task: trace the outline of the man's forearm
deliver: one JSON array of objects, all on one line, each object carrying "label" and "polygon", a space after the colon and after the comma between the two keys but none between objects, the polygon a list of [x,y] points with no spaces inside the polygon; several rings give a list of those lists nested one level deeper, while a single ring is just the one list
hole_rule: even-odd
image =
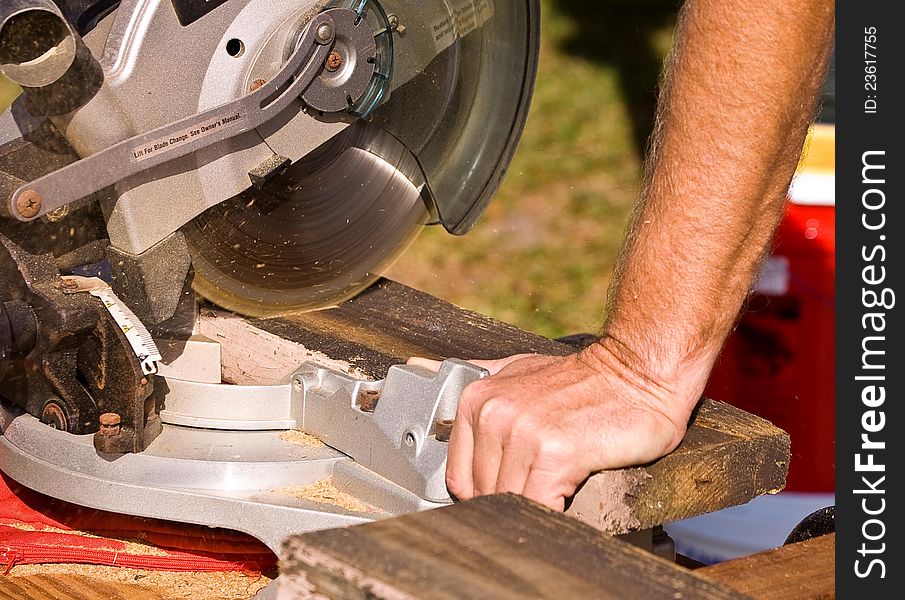
[{"label": "man's forearm", "polygon": [[676,34],[676,43],[666,77],[648,163],[645,190],[633,220],[611,297],[610,316],[603,342],[609,352],[637,372],[637,376],[671,388],[663,396],[696,398],[701,387],[734,321],[784,209],[786,195],[819,94],[832,39],[834,3],[829,1],[781,0],[688,0]]}]

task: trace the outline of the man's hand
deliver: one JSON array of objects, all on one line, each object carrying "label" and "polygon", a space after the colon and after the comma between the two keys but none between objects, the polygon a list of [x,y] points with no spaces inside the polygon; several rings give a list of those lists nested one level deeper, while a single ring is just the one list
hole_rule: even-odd
[{"label": "man's hand", "polygon": [[[509,492],[518,493],[561,512],[565,501],[590,474],[598,470],[640,464],[654,460],[674,449],[683,438],[690,411],[697,399],[676,398],[676,392],[626,366],[599,343],[581,352],[570,356],[519,355],[495,361],[470,361],[490,371],[491,376],[467,386],[460,399],[448,454],[447,484],[452,494],[463,500],[480,495]],[[437,362],[415,358],[408,362],[436,369]]]}]

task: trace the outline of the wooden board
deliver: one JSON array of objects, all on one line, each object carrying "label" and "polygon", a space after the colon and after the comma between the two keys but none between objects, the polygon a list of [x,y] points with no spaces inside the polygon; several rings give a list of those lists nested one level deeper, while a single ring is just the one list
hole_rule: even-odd
[{"label": "wooden board", "polygon": [[829,534],[773,550],[699,569],[695,573],[717,582],[721,582],[758,600],[824,600],[835,598],[835,534]]},{"label": "wooden board", "polygon": [[0,577],[0,600],[167,600],[171,597],[162,592],[145,586],[105,581],[79,575],[34,575],[27,577]]},{"label": "wooden board", "polygon": [[149,571],[118,567],[83,564],[14,565],[8,575],[0,575],[0,600],[192,600],[248,600],[272,581],[275,574],[268,576],[238,572],[183,572]]},{"label": "wooden board", "polygon": [[381,280],[363,293],[337,308],[301,314],[282,319],[259,319],[250,321],[255,326],[286,339],[296,341],[336,359],[349,361],[353,367],[375,377],[382,378],[389,367],[415,355],[436,359],[454,357],[467,359],[496,358],[518,353],[539,353],[564,355],[574,351],[571,347],[521,330],[515,327],[461,308],[427,294],[388,280]]},{"label": "wooden board", "polygon": [[593,528],[514,495],[484,497],[443,508],[349,528],[323,531],[296,536],[286,542],[281,557],[281,584],[278,598],[296,598],[319,594],[328,598],[420,599],[425,600],[456,599],[591,598],[674,599],[678,591],[684,599],[744,598],[745,596],[619,540],[603,536]]},{"label": "wooden board", "polygon": [[[232,335],[220,330],[220,340],[238,348],[252,365],[245,372],[289,373],[298,358],[316,354],[368,376],[382,378],[391,364],[400,363],[415,355],[431,358],[496,358],[518,353],[541,353],[563,355],[574,351],[571,347],[482,316],[394,282],[382,280],[356,298],[337,308],[276,319],[254,319],[242,324],[246,333]],[[789,438],[785,433],[762,419],[730,406],[704,399],[693,416],[687,435],[677,451],[647,466],[598,473],[590,478],[575,497],[568,513],[610,534],[620,534],[741,504],[759,495],[779,491],[784,485],[789,459]],[[246,341],[268,338],[282,340],[281,350],[263,356],[264,348]]]},{"label": "wooden board", "polygon": [[744,503],[759,495],[778,492],[785,484],[789,458],[789,437],[767,421],[729,405],[709,400],[703,400],[692,417],[687,434],[678,448],[670,454],[651,464],[642,467],[601,472],[592,476],[578,492],[567,512],[572,515],[610,534],[616,534],[699,515]]}]

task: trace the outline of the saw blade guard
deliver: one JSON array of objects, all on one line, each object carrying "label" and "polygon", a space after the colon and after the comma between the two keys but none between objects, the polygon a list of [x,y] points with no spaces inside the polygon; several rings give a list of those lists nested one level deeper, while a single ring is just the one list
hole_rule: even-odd
[{"label": "saw blade guard", "polygon": [[[376,48],[373,78],[368,92],[348,105],[348,113],[362,118],[290,166],[265,187],[255,187],[206,211],[183,229],[193,256],[195,290],[213,302],[242,314],[263,316],[335,305],[365,289],[402,253],[425,223],[438,220],[451,232],[462,235],[472,227],[497,188],[514,151],[526,115],[534,78],[538,45],[537,2],[495,2],[491,0],[428,0],[416,8],[399,1],[349,0],[327,4],[325,10],[339,6],[356,11],[373,32]],[[329,96],[350,83],[325,71],[302,98],[310,104],[326,103]],[[309,105],[309,115],[328,121],[336,116]]]},{"label": "saw blade guard", "polygon": [[500,183],[511,160],[527,117],[537,67],[540,9],[537,0],[428,0],[419,3],[417,10],[403,0],[383,0],[381,4],[395,26],[392,95],[372,114],[373,122],[401,141],[417,158],[426,178],[426,187],[440,221],[449,232],[460,235],[470,230],[483,212]]}]

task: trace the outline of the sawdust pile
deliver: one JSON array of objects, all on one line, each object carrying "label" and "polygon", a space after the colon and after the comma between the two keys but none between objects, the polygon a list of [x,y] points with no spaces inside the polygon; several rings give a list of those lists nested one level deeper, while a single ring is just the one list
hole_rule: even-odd
[{"label": "sawdust pile", "polygon": [[[130,584],[154,590],[154,596],[174,600],[248,600],[273,580],[272,576],[234,572],[218,572],[210,573],[147,571],[119,567],[73,564],[36,564],[15,566],[10,570],[9,577],[28,577],[37,575],[52,576],[81,576],[108,583]],[[146,597],[137,592],[136,598]]]},{"label": "sawdust pile", "polygon": [[[84,531],[71,529],[63,529],[47,525],[37,528],[26,523],[14,522],[4,523],[5,526],[25,531],[37,531],[79,536],[87,538],[104,539],[110,539],[123,543],[125,547],[124,551],[129,554],[135,555],[152,556],[168,556],[168,552],[162,549],[147,543],[143,539],[127,538],[99,535]],[[119,551],[119,549],[111,547],[109,551]]]},{"label": "sawdust pile", "polygon": [[299,499],[337,506],[352,512],[366,513],[373,512],[374,508],[362,502],[353,496],[336,488],[331,477],[306,486],[299,485],[280,488],[272,491],[278,493],[292,496]]},{"label": "sawdust pile", "polygon": [[324,448],[325,444],[320,440],[314,436],[297,430],[286,430],[279,435],[279,439],[293,444],[313,448]]}]

